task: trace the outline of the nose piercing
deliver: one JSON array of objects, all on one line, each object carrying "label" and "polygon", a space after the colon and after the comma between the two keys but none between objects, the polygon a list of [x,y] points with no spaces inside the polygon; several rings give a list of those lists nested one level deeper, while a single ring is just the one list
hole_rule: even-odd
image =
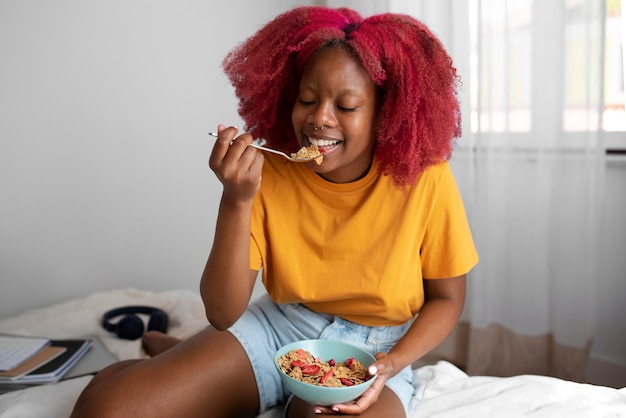
[{"label": "nose piercing", "polygon": [[[315,131],[322,130],[324,129],[324,125],[320,126],[322,127],[315,126],[317,125],[313,124],[314,125],[314,129]],[[309,119],[313,118],[313,114],[309,115],[307,119]]]}]

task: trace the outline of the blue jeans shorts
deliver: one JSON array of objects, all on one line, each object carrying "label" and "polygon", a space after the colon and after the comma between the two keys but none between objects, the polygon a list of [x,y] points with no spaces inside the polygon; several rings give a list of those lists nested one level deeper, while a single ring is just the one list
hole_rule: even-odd
[{"label": "blue jeans shorts", "polygon": [[[408,329],[413,321],[397,326],[386,326],[372,327],[356,324],[332,315],[316,313],[299,304],[275,304],[267,295],[263,295],[249,306],[245,313],[229,330],[239,341],[247,353],[253,368],[259,393],[260,414],[278,404],[284,404],[291,394],[283,385],[273,363],[274,354],[281,346],[295,341],[307,339],[319,339],[338,340],[352,344],[372,354],[389,351]],[[402,401],[408,416],[408,408],[414,391],[412,367],[408,366],[385,383]]]}]

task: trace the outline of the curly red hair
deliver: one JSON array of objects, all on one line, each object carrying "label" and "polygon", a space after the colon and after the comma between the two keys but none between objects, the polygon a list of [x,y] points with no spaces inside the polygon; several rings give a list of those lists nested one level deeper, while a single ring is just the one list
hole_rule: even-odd
[{"label": "curly red hair", "polygon": [[429,166],[450,158],[455,139],[461,135],[461,116],[457,96],[458,76],[451,59],[438,39],[424,24],[407,15],[387,13],[364,18],[355,11],[345,8],[334,9],[322,7],[304,6],[287,11],[265,25],[255,34],[228,54],[223,63],[224,71],[232,83],[239,101],[239,112],[252,136],[265,138],[271,146],[289,150],[297,143],[291,122],[291,112],[297,96],[299,82],[304,66],[316,51],[326,47],[343,47],[358,59],[380,90],[380,109],[377,121],[375,156],[379,161],[379,169],[382,174],[390,175],[398,187],[414,183],[422,171]]}]

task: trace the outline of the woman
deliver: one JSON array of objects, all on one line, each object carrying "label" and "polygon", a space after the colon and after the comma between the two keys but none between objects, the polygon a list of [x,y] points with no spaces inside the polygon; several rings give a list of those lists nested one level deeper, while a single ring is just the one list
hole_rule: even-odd
[{"label": "woman", "polygon": [[[277,17],[227,56],[223,65],[240,100],[239,110],[249,132],[241,134],[236,127],[222,126],[208,163],[224,186],[213,245],[199,287],[211,327],[178,344],[153,334],[145,340],[151,351],[163,351],[148,360],[118,363],[97,375],[78,400],[73,416],[171,416],[252,417],[278,404],[287,403],[286,416],[299,417],[320,414],[357,414],[374,417],[405,417],[413,394],[411,364],[442,342],[455,326],[464,306],[466,275],[478,260],[460,196],[447,161],[460,131],[460,114],[456,97],[457,73],[441,44],[423,24],[405,15],[385,14],[364,19],[350,9],[299,7]],[[285,392],[272,363],[275,351],[286,343],[308,338],[341,339],[372,352],[378,358],[368,371],[379,376],[370,388],[355,402],[328,406],[309,405]],[[314,145],[323,153],[323,163],[293,163],[247,146],[258,136],[267,139],[269,145],[289,151]],[[248,306],[259,270],[269,295]]]}]

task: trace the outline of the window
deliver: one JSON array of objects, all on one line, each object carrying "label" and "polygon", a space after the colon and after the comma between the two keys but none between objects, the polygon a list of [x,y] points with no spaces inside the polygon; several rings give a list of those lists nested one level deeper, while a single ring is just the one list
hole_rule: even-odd
[{"label": "window", "polygon": [[564,0],[560,1],[524,0],[469,0],[470,52],[470,72],[471,132],[489,135],[489,140],[518,141],[518,146],[534,148],[538,145],[537,141],[550,142],[549,147],[564,148],[617,148],[626,150],[626,120],[624,86],[624,34],[620,0]]},{"label": "window", "polygon": [[606,42],[605,91],[603,121],[603,128],[607,131],[626,131],[626,117],[625,104],[626,100],[625,89],[626,78],[624,69],[626,61],[624,53],[624,45],[626,37],[626,31],[624,31],[624,22],[626,18],[621,7],[620,0],[608,0],[606,11]]}]

